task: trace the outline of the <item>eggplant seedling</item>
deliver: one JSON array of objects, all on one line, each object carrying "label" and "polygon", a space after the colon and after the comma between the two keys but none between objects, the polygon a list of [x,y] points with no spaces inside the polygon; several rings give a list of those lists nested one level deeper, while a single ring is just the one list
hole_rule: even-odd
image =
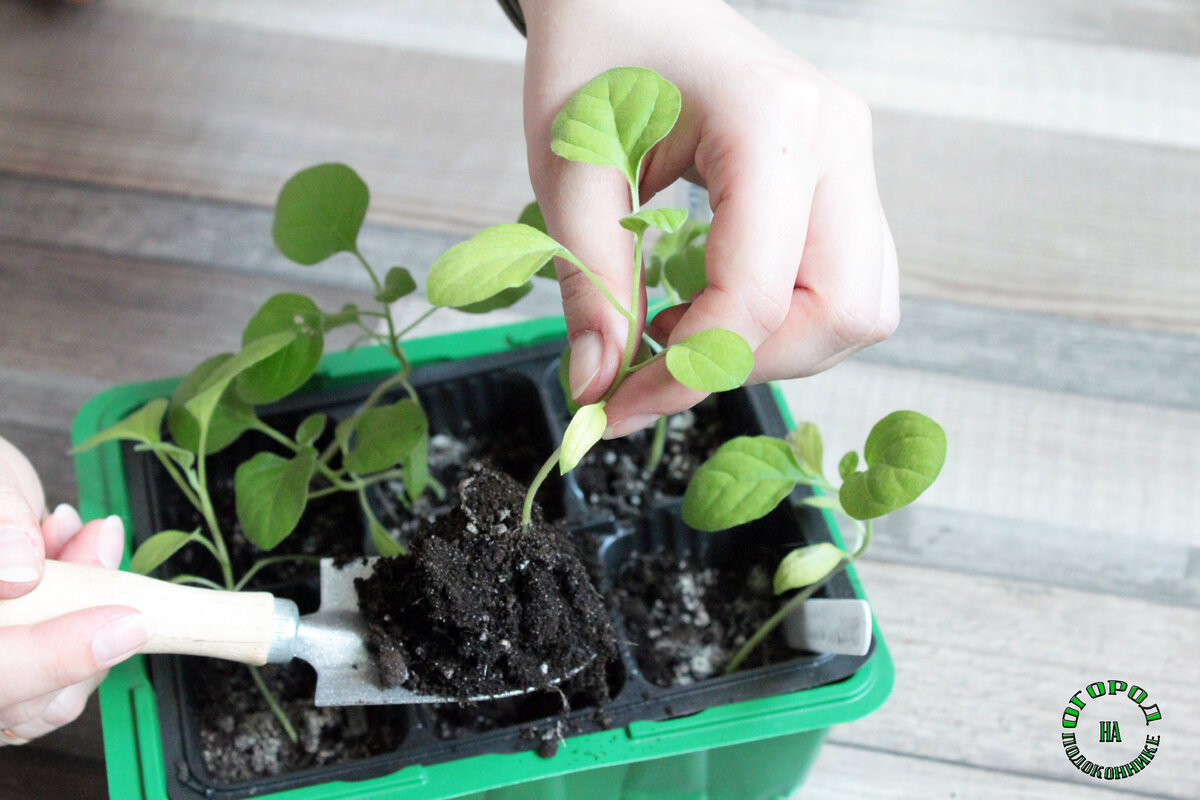
[{"label": "eggplant seedling", "polygon": [[[677,88],[649,68],[623,67],[605,71],[576,91],[553,121],[551,149],[562,158],[620,170],[630,189],[631,213],[617,220],[595,220],[596,225],[619,224],[633,236],[632,292],[627,306],[622,304],[581,260],[542,230],[530,210],[525,222],[491,227],[447,251],[430,269],[426,294],[434,305],[457,307],[484,302],[503,293],[525,287],[534,275],[548,275],[554,258],[563,259],[584,273],[628,324],[628,334],[617,374],[609,390],[598,402],[576,409],[564,434],[561,446],[550,455],[529,487],[523,511],[522,525],[529,525],[534,494],[556,464],[567,474],[602,436],[608,426],[604,406],[628,376],[662,358],[674,379],[698,391],[715,392],[741,387],[753,368],[753,351],[740,335],[723,329],[704,330],[658,352],[639,357],[639,327],[645,311],[641,307],[641,287],[645,277],[643,251],[645,235],[652,226],[671,236],[680,233],[688,212],[677,208],[642,209],[639,198],[640,167],[647,153],[672,130],[679,114],[682,99]],[[671,272],[662,265],[658,277]]]},{"label": "eggplant seedling", "polygon": [[782,559],[773,578],[776,595],[800,589],[750,637],[725,668],[730,673],[795,609],[824,585],[837,571],[859,558],[871,542],[874,520],[912,503],[935,481],[945,461],[946,439],[943,429],[933,420],[915,411],[896,411],[882,418],[870,431],[862,453],[867,469],[859,470],[859,453],[848,451],[837,464],[841,485],[837,488],[824,476],[822,439],[816,425],[803,423],[782,439],[766,436],[742,436],[724,443],[693,475],[682,502],[683,521],[697,530],[714,531],[737,526],[765,516],[800,484],[811,486],[815,492],[798,503],[839,513],[852,520],[858,535],[854,551],[847,551],[829,542],[794,549]]}]

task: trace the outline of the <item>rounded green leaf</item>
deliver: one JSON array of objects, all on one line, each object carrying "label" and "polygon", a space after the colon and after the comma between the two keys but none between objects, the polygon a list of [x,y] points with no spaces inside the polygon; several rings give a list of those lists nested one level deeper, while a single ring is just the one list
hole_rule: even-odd
[{"label": "rounded green leaf", "polygon": [[813,545],[794,549],[781,560],[774,577],[774,592],[778,595],[790,590],[804,588],[820,581],[837,568],[849,555],[831,543],[820,543]]},{"label": "rounded green leaf", "polygon": [[295,441],[302,446],[312,446],[325,430],[327,423],[327,416],[322,413],[314,413],[305,418],[296,429]]},{"label": "rounded green leaf", "polygon": [[696,333],[667,348],[665,357],[668,369],[676,380],[690,388],[706,392],[718,392],[740,387],[748,377],[754,365],[752,350],[743,338],[734,332],[722,329],[712,329]]},{"label": "rounded green leaf", "polygon": [[619,67],[607,71],[589,81],[571,96],[552,124],[552,150],[566,159],[619,168],[632,186],[637,186],[641,163],[646,153],[672,129],[681,109],[681,96],[677,88],[652,70],[638,67]]},{"label": "rounded green leaf", "polygon": [[354,437],[344,460],[345,467],[356,474],[369,474],[387,469],[402,461],[428,434],[428,421],[422,408],[410,399],[403,399],[393,404],[370,409],[362,414],[352,428]]},{"label": "rounded green leaf", "polygon": [[431,267],[426,284],[427,297],[432,305],[458,308],[486,300],[507,289],[524,285],[545,264],[555,256],[565,254],[565,250],[547,235],[527,225],[509,224],[488,228],[466,241],[452,247],[440,256]]},{"label": "rounded green leaf", "polygon": [[285,348],[297,337],[294,329],[266,336],[243,346],[242,350],[222,362],[205,378],[192,397],[184,403],[184,407],[196,420],[201,429],[208,429],[215,411],[230,383],[247,369]]},{"label": "rounded green leaf", "polygon": [[404,547],[390,536],[385,528],[376,520],[372,518],[369,522],[369,530],[372,542],[381,556],[392,557],[406,554]]},{"label": "rounded green leaf", "polygon": [[416,283],[409,270],[403,267],[396,266],[389,269],[385,276],[383,287],[375,296],[376,300],[382,303],[391,303],[415,291],[417,287]]},{"label": "rounded green leaf", "polygon": [[687,210],[677,208],[659,208],[657,209],[642,209],[637,212],[623,217],[620,221],[621,226],[637,234],[643,234],[648,227],[654,227],[669,234],[677,231],[687,218]]},{"label": "rounded green leaf", "polygon": [[[185,406],[212,374],[233,356],[225,353],[207,359],[198,365],[182,379],[172,395],[167,415],[168,430],[176,443],[183,448],[195,452],[199,447],[199,426],[195,418]],[[212,454],[227,447],[258,421],[254,409],[234,392],[227,390],[221,397],[212,415],[206,445],[206,454]]]},{"label": "rounded green leaf", "polygon": [[284,331],[295,331],[294,340],[277,352],[244,370],[237,378],[237,393],[246,403],[257,404],[273,402],[287,396],[304,384],[315,371],[323,354],[324,339],[321,321],[323,315],[311,299],[303,295],[291,293],[280,293],[269,298],[251,319],[244,330],[242,340],[244,346],[261,338]]},{"label": "rounded green leaf", "polygon": [[859,454],[855,451],[847,451],[839,461],[838,468],[839,477],[844,481],[857,469],[859,462]]},{"label": "rounded green leaf", "polygon": [[706,268],[706,250],[699,247],[687,247],[667,257],[663,267],[667,282],[677,291],[680,297],[686,301],[707,287]]},{"label": "rounded green leaf", "polygon": [[548,233],[545,219],[540,207],[536,201],[532,201],[523,208],[517,220],[518,223],[530,226],[543,233]]},{"label": "rounded green leaf", "polygon": [[802,422],[787,434],[786,440],[796,454],[799,463],[808,474],[815,477],[823,477],[823,445],[821,435],[816,425],[810,422]]},{"label": "rounded green leaf", "polygon": [[200,537],[199,529],[187,533],[176,530],[163,531],[150,537],[137,548],[130,563],[130,570],[136,573],[146,575],[166,561],[184,546]]},{"label": "rounded green leaf", "polygon": [[943,466],[946,453],[946,438],[943,429],[930,418],[914,411],[897,411],[885,417],[873,426],[863,451],[868,470],[847,475],[839,493],[839,498],[847,514],[851,517],[862,520],[883,516],[912,502],[933,483]]},{"label": "rounded green leaf", "polygon": [[105,442],[125,440],[143,443],[155,443],[161,441],[161,430],[163,416],[167,408],[168,402],[165,398],[155,398],[110,427],[93,435],[75,448],[72,452],[83,452]]},{"label": "rounded green leaf", "polygon": [[358,234],[364,220],[369,200],[368,187],[353,170],[344,164],[328,163],[302,170],[286,182],[277,199],[272,233],[276,246],[284,256],[302,265],[313,265],[340,251],[355,251]]},{"label": "rounded green leaf", "polygon": [[270,452],[261,452],[241,464],[235,472],[235,503],[238,519],[248,540],[264,551],[273,549],[294,530],[308,501],[308,485],[316,466],[317,453],[312,447],[304,447],[290,460]]},{"label": "rounded green leaf", "polygon": [[698,222],[693,219],[685,221],[674,233],[665,233],[658,238],[652,249],[652,255],[664,261],[673,254],[693,245],[703,248],[704,244],[693,244],[701,237],[706,236],[711,227],[709,223]]},{"label": "rounded green leaf", "polygon": [[714,531],[736,526],[760,518],[768,513],[795,488],[796,484],[804,475],[791,448],[782,440],[766,436],[742,436],[726,442],[694,473],[685,492],[682,509],[683,520],[696,530]]},{"label": "rounded green leaf", "polygon": [[602,401],[580,407],[571,420],[563,436],[559,462],[561,475],[570,472],[586,454],[602,437],[608,424],[604,408],[605,403]]},{"label": "rounded green leaf", "polygon": [[495,295],[479,302],[457,307],[457,311],[474,314],[482,314],[513,305],[532,291],[533,284],[528,282],[519,286],[503,290]]}]

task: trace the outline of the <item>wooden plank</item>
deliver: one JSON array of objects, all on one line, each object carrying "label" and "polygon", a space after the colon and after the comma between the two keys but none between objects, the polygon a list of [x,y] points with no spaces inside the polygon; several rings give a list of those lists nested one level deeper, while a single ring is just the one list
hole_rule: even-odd
[{"label": "wooden plank", "polygon": [[[1051,530],[1077,530],[1134,536],[1140,546],[1163,545],[1197,547],[1200,537],[1193,520],[1200,519],[1200,494],[1195,491],[1196,476],[1200,474],[1200,415],[1196,412],[1002,384],[1003,373],[988,381],[882,366],[853,358],[827,373],[782,385],[795,419],[815,421],[824,433],[830,464],[848,449],[860,450],[872,423],[898,407],[922,411],[940,422],[947,431],[949,447],[946,465],[936,484],[918,502],[919,506],[1045,525]],[[1043,552],[1012,555],[1039,559]]]},{"label": "wooden plank", "polygon": [[866,562],[860,565],[860,575],[897,665],[895,693],[882,709],[861,720],[834,728],[829,737],[833,743],[955,763],[1081,786],[1096,785],[1076,770],[1064,755],[1058,734],[1061,712],[1070,696],[1095,680],[1120,679],[1146,688],[1162,710],[1163,754],[1133,779],[1104,783],[1111,790],[1164,798],[1192,798],[1200,768],[1200,718],[1190,711],[1200,707],[1200,689],[1191,678],[1191,666],[1200,650],[1200,610],[1012,581],[957,574],[933,569]]}]

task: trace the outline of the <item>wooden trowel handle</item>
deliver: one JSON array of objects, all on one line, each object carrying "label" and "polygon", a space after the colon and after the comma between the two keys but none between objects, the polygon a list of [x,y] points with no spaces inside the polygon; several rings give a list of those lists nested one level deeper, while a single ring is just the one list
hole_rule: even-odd
[{"label": "wooden trowel handle", "polygon": [[150,616],[155,623],[155,633],[138,652],[202,655],[257,665],[266,663],[272,642],[276,601],[272,594],[264,592],[229,592],[182,586],[128,572],[47,560],[42,581],[32,592],[18,598],[0,601],[0,626],[35,624],[78,610],[99,606],[118,605],[132,607]]}]

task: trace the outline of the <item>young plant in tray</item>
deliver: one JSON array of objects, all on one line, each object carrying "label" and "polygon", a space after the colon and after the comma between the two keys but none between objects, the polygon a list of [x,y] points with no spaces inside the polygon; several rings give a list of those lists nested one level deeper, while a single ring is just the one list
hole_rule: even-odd
[{"label": "young plant in tray", "polygon": [[[402,480],[408,503],[427,490],[443,493],[427,468],[428,420],[410,380],[412,368],[402,346],[402,338],[437,309],[433,307],[402,328],[393,317],[391,303],[417,289],[412,275],[402,267],[393,267],[382,276],[365,260],[356,243],[368,205],[368,188],[352,169],[340,164],[323,164],[299,172],[286,183],[278,197],[273,228],[275,244],[286,257],[302,265],[313,265],[340,251],[352,254],[371,277],[378,310],[349,305],[332,312],[322,311],[311,298],[290,292],[270,297],[244,327],[241,350],[206,358],[181,380],[170,398],[157,398],[80,445],[80,451],[114,439],[132,442],[136,450],[152,452],[204,523],[193,531],[165,530],[146,539],[133,554],[131,569],[145,575],[192,543],[210,552],[220,571],[219,581],[192,574],[176,575],[172,582],[239,591],[264,567],[287,561],[317,561],[309,555],[268,555],[293,533],[310,500],[340,491],[357,494],[377,550],[388,556],[404,552],[375,518],[366,497],[366,488],[385,481]],[[279,401],[295,393],[315,372],[323,354],[325,334],[341,326],[354,326],[396,358],[397,372],[381,381],[353,414],[333,424],[324,414],[309,415],[292,431],[281,431],[259,416],[257,407]],[[225,527],[215,511],[207,460],[251,430],[266,437],[277,446],[257,452],[238,466],[233,479],[237,522],[246,539],[264,554],[241,575],[235,575]],[[297,735],[253,666],[253,678],[293,742]],[[404,393],[400,400],[387,399],[397,389]]]},{"label": "young plant in tray", "polygon": [[[553,122],[551,147],[560,157],[620,170],[630,189],[631,213],[618,220],[595,220],[596,225],[619,224],[633,236],[632,292],[627,305],[623,305],[582,261],[537,225],[540,215],[527,208],[525,222],[491,227],[446,252],[431,266],[426,294],[434,305],[460,307],[480,303],[526,285],[535,274],[547,275],[556,256],[572,264],[588,277],[628,324],[628,335],[618,372],[608,392],[598,402],[575,409],[559,448],[549,457],[530,486],[523,512],[523,523],[528,526],[534,494],[556,464],[564,475],[599,441],[608,425],[604,405],[628,376],[661,358],[675,379],[692,388],[709,393],[741,387],[753,367],[752,348],[737,334],[720,328],[702,331],[655,353],[647,336],[648,349],[642,349],[638,331],[643,312],[639,290],[645,277],[643,251],[645,235],[651,226],[670,236],[679,234],[688,214],[679,208],[641,209],[639,198],[640,169],[645,155],[672,130],[682,105],[678,88],[651,70],[627,67],[608,70],[585,84],[571,97]],[[673,297],[681,296],[668,277]],[[689,232],[680,238],[694,241],[696,234]],[[658,280],[668,271],[659,263]]]},{"label": "young plant in tray", "polygon": [[867,468],[860,471],[858,451],[847,452],[839,461],[840,488],[826,478],[823,466],[823,442],[815,424],[801,423],[784,440],[768,436],[741,436],[724,443],[694,474],[684,496],[682,515],[685,522],[696,530],[715,531],[736,526],[764,517],[800,484],[812,486],[817,492],[798,501],[802,504],[839,513],[852,520],[858,534],[857,546],[849,552],[829,542],[799,547],[783,557],[774,575],[774,590],[777,595],[800,589],[750,637],[725,668],[732,672],[779,624],[842,568],[859,558],[871,542],[873,521],[913,502],[936,480],[946,458],[946,436],[939,424],[915,411],[896,411],[882,418],[870,431],[862,453]]}]

